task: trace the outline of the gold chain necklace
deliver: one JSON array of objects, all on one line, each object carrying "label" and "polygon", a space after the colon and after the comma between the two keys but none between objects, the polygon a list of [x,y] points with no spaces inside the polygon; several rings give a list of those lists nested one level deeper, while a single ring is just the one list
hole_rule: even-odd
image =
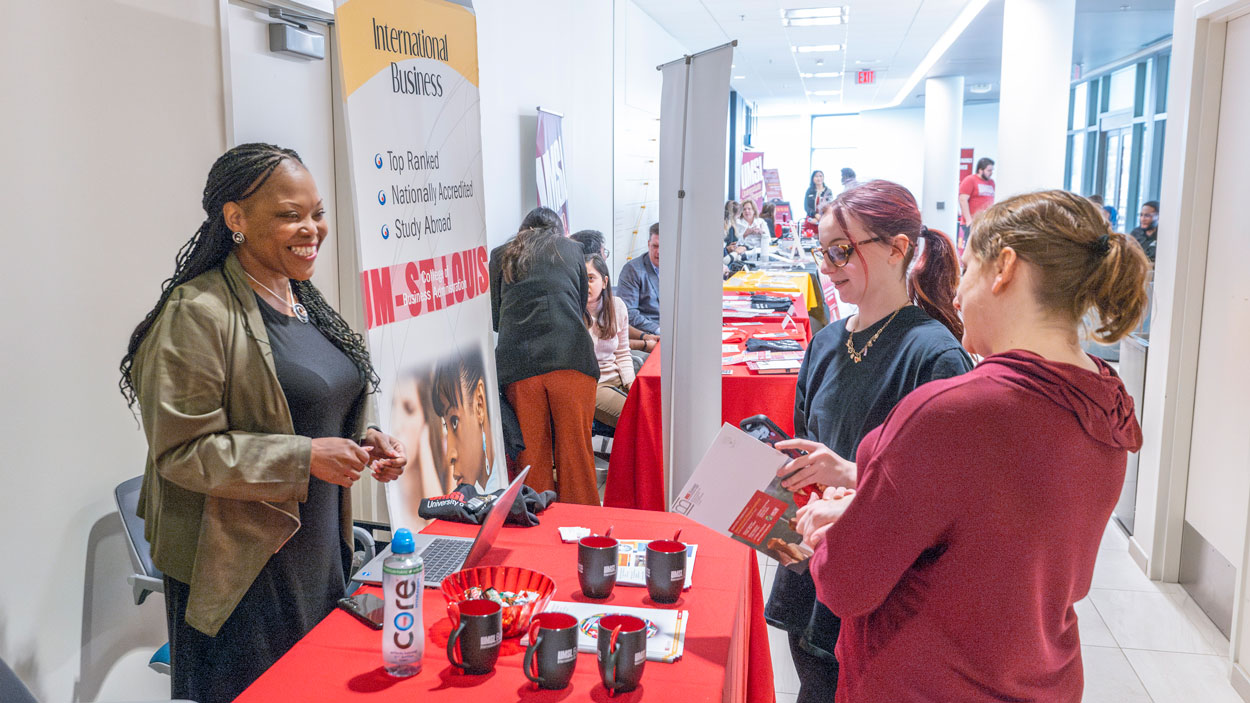
[{"label": "gold chain necklace", "polygon": [[861,350],[856,351],[853,342],[853,333],[848,328],[848,338],[846,344],[848,354],[856,365],[861,362],[875,342],[901,310],[909,306],[905,305],[894,312],[886,322],[869,340]]}]

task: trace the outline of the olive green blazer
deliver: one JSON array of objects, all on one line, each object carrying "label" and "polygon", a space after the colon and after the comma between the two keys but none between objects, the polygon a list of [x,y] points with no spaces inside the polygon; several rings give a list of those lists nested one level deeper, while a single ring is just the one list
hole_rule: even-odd
[{"label": "olive green blazer", "polygon": [[[288,405],[276,375],[270,343],[256,298],[235,255],[230,253],[221,269],[211,270],[176,288],[152,325],[135,356],[132,374],[149,449],[138,507],[155,565],[168,575],[191,586],[185,622],[210,636],[216,634],[270,558],[300,527],[298,502],[306,500],[310,475],[311,439],[295,435]],[[363,439],[368,426],[374,423],[374,405],[366,390],[357,401],[353,439]],[[347,545],[353,544],[350,489],[341,489],[341,534]]]}]

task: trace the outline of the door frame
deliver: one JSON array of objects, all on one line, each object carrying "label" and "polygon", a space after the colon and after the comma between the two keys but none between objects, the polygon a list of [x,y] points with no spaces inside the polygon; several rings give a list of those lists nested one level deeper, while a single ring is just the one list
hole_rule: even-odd
[{"label": "door frame", "polygon": [[[360,260],[354,188],[348,163],[345,106],[342,91],[342,79],[333,6],[330,0],[236,0],[239,4],[252,5],[263,9],[276,8],[303,16],[325,27],[327,56],[323,60],[329,62],[331,79],[331,104],[326,106],[330,111],[333,140],[333,170],[335,183],[334,224],[333,231],[337,254],[338,299],[330,301],[353,329],[367,338],[360,281]],[[225,142],[229,149],[237,145],[233,114],[234,100],[232,84],[229,7],[235,0],[218,0],[223,80],[222,91]],[[378,522],[389,521],[384,486],[374,481],[359,482],[352,490],[353,514],[357,519]]]},{"label": "door frame", "polygon": [[[1172,158],[1162,195],[1173,200],[1164,214],[1165,230],[1178,233],[1172,242],[1161,242],[1163,268],[1156,272],[1169,280],[1157,289],[1155,299],[1170,298],[1158,307],[1152,340],[1167,335],[1159,355],[1152,354],[1153,369],[1148,367],[1147,398],[1158,401],[1151,414],[1159,419],[1160,444],[1157,455],[1149,458],[1158,464],[1157,492],[1144,496],[1139,491],[1137,515],[1150,512],[1154,528],[1148,534],[1138,533],[1130,538],[1130,552],[1150,578],[1173,582],[1179,578],[1181,537],[1184,524],[1207,261],[1227,26],[1229,21],[1250,14],[1250,0],[1195,0],[1178,3],[1177,12],[1190,12],[1190,18],[1177,17],[1177,28],[1192,31],[1192,65],[1181,71],[1177,61],[1178,38],[1174,38],[1169,93],[1166,152],[1179,149],[1179,162]],[[1242,623],[1249,615],[1243,605],[1250,589],[1249,568],[1238,570],[1230,644],[1232,663],[1230,680],[1242,698],[1250,702],[1250,676],[1243,662],[1250,663],[1250,645],[1241,638]],[[1250,567],[1249,555],[1243,554],[1243,566]],[[1250,518],[1243,528],[1250,537]],[[1250,553],[1250,539],[1246,540],[1246,551]]]}]

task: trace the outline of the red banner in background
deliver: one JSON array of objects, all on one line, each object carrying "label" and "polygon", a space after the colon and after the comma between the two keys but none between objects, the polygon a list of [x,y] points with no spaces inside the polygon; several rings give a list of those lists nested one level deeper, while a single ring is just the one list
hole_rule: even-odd
[{"label": "red banner in background", "polygon": [[361,277],[367,328],[371,329],[417,317],[424,313],[448,308],[486,293],[489,285],[488,254],[485,247],[479,247],[442,256],[363,271]]},{"label": "red banner in background", "polygon": [[764,152],[744,151],[742,155],[742,163],[740,171],[740,202],[744,203],[749,200],[754,201],[757,211],[762,206],[765,192],[765,179],[763,165]]},{"label": "red banner in background", "polygon": [[565,233],[569,234],[569,211],[566,169],[563,155],[562,116],[539,109],[538,113],[536,143],[536,181],[539,206],[546,206],[559,213],[565,229]]},{"label": "red banner in background", "polygon": [[765,199],[770,201],[783,199],[779,176],[779,171],[776,169],[764,169],[763,172],[765,183]]},{"label": "red banner in background", "polygon": [[961,183],[963,179],[973,173],[974,159],[974,150],[971,148],[962,148],[960,153],[959,172],[959,180]]}]

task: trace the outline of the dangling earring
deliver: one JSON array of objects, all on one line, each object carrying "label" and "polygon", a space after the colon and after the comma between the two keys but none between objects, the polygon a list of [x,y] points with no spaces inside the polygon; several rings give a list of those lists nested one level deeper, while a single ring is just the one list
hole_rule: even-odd
[{"label": "dangling earring", "polygon": [[235,231],[232,235],[233,241],[237,244],[243,244],[245,240],[245,235],[240,231]]}]

